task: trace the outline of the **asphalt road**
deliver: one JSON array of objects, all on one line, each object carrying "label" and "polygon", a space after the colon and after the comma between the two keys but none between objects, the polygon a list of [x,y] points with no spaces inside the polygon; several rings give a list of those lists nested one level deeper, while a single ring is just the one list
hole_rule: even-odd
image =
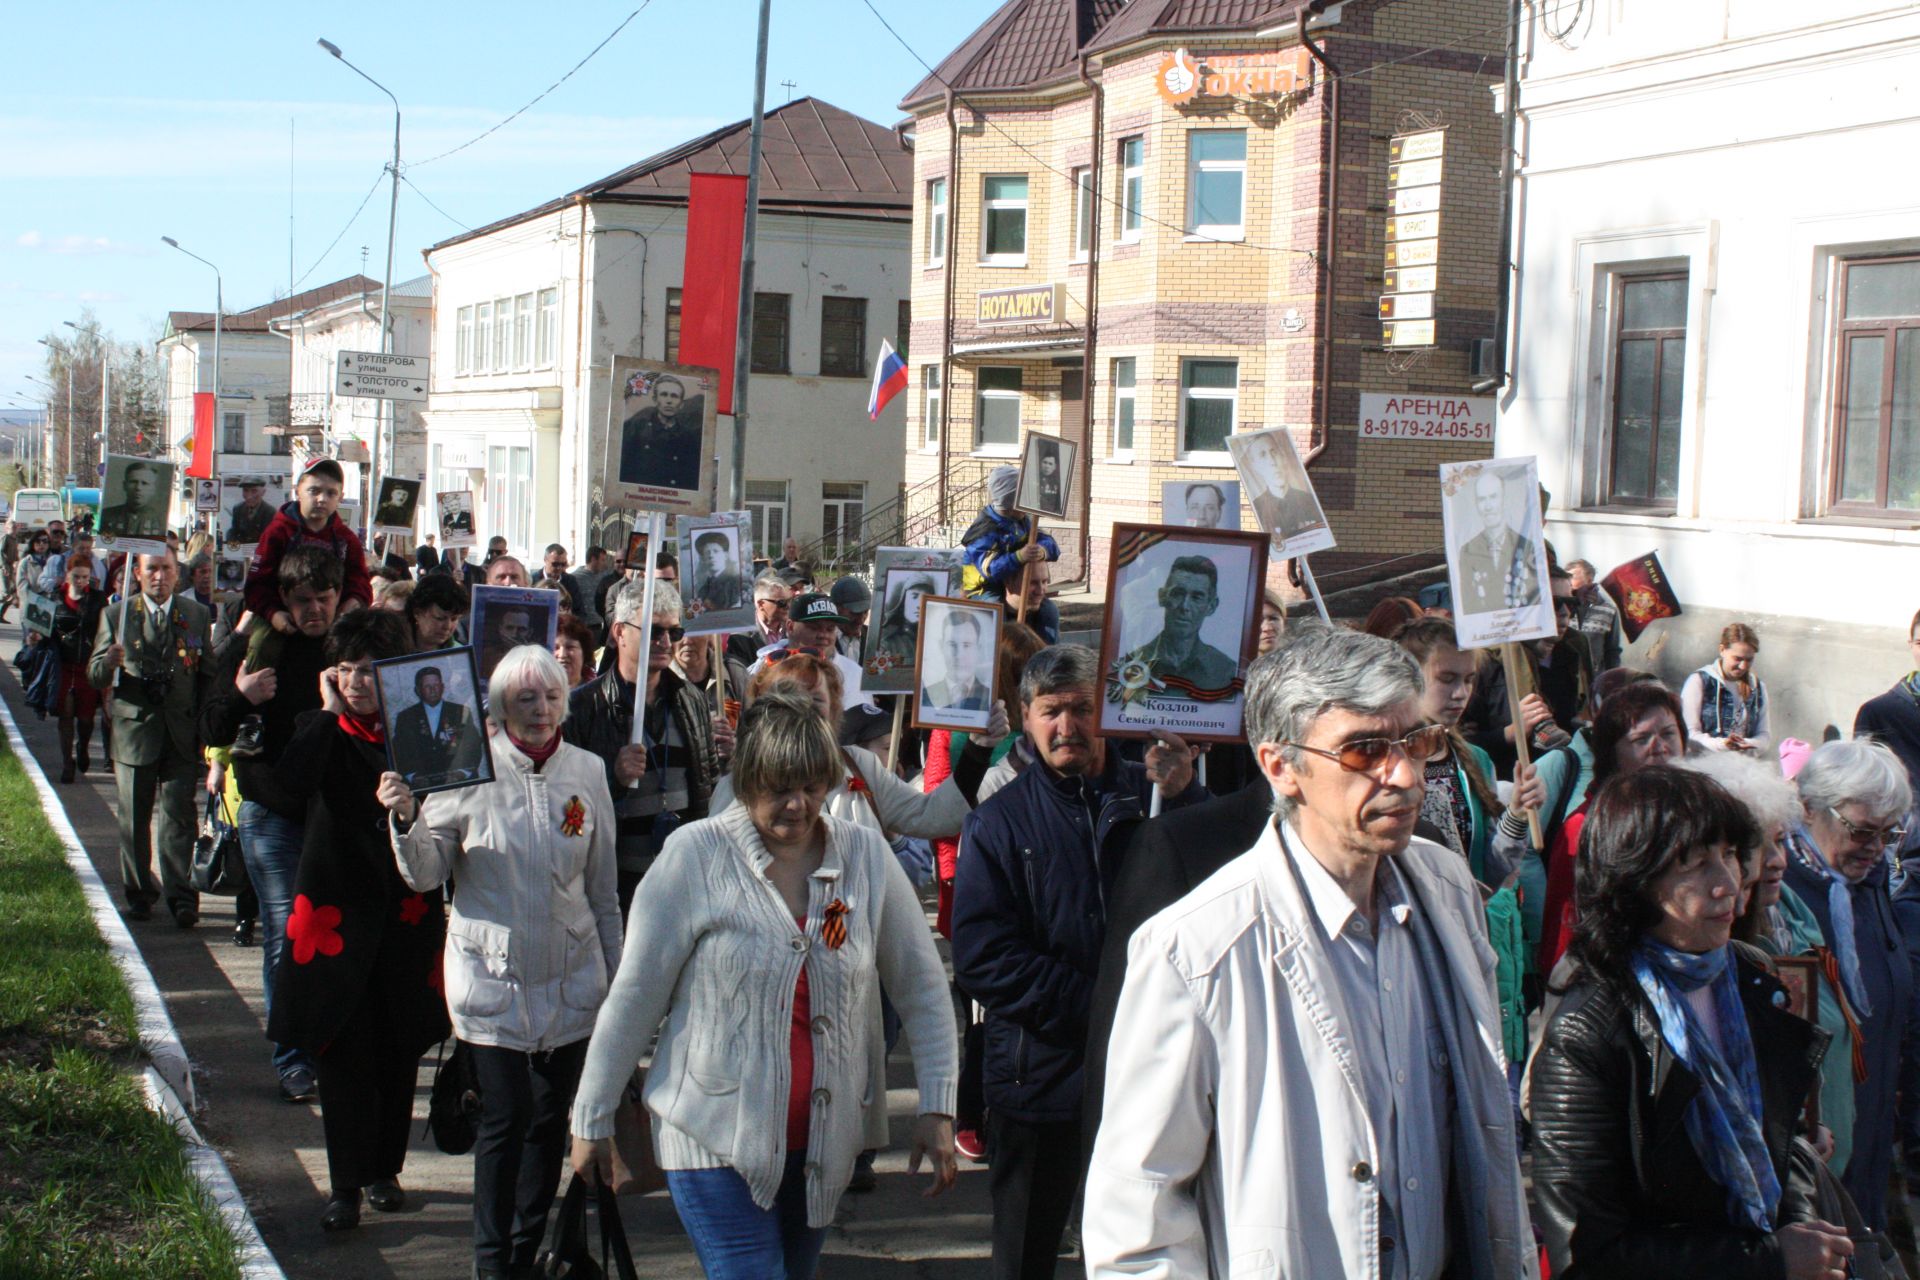
[{"label": "asphalt road", "polygon": [[[202,1111],[196,1120],[206,1139],[224,1154],[267,1242],[290,1276],[346,1280],[467,1276],[470,1272],[471,1158],[444,1156],[423,1133],[434,1059],[423,1060],[415,1106],[416,1129],[402,1181],[410,1197],[406,1209],[388,1216],[365,1210],[359,1230],[327,1236],[317,1226],[327,1187],[324,1144],[318,1105],[291,1105],[280,1100],[265,1041],[260,949],[234,947],[232,900],[208,897],[197,929],[180,931],[164,914],[132,928],[193,1062]],[[818,1272],[824,1280],[955,1280],[982,1275],[989,1253],[990,1210],[986,1169],[963,1161],[958,1186],[937,1200],[923,1198],[927,1175],[909,1178],[902,1146],[880,1154],[878,1191],[844,1197]],[[93,769],[70,786],[56,785],[75,827],[116,901],[120,902],[113,778],[95,734]],[[625,1200],[622,1215],[641,1275],[665,1280],[702,1274],[666,1195]],[[7,659],[0,689],[41,767],[57,780],[60,762],[55,722],[27,709],[12,660],[19,636],[11,620],[0,632],[0,655]],[[889,1094],[896,1144],[905,1140],[916,1098],[904,1040],[889,1067]],[[1076,1274],[1078,1264],[1063,1260],[1060,1275]]]}]

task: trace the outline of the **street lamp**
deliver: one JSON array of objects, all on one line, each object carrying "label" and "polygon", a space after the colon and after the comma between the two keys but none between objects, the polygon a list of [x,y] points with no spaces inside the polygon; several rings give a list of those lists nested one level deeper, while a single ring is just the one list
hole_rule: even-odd
[{"label": "street lamp", "polygon": [[[391,182],[388,243],[379,318],[381,354],[388,354],[390,350],[388,315],[397,210],[398,183],[400,179],[401,112],[396,96],[386,87],[345,58],[340,48],[322,37],[317,44],[353,72],[381,91],[394,104],[395,116],[393,157],[389,167]],[[391,468],[391,460],[387,437],[387,402],[384,397],[376,401],[376,439],[372,457],[372,474],[367,497],[367,510],[371,511],[377,498],[379,480],[383,472]]]},{"label": "street lamp", "polygon": [[[213,390],[214,419],[213,428],[218,429],[220,422],[219,404],[220,348],[223,305],[223,286],[220,270],[215,264],[184,248],[171,236],[161,236],[163,242],[213,270],[216,277],[216,305],[214,313]],[[104,465],[108,445],[106,433],[103,428],[102,461]]]}]

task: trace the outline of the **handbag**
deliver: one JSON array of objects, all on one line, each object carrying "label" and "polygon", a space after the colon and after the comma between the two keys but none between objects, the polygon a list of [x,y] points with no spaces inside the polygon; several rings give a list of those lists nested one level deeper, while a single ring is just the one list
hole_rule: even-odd
[{"label": "handbag", "polygon": [[666,1178],[655,1157],[651,1128],[651,1117],[642,1099],[645,1078],[643,1072],[636,1070],[629,1082],[614,1116],[612,1195],[643,1195],[666,1188]]},{"label": "handbag", "polygon": [[1842,1225],[1855,1246],[1849,1275],[1860,1280],[1908,1280],[1906,1271],[1887,1234],[1869,1229],[1849,1192],[1805,1138],[1794,1138],[1792,1161],[1809,1171],[1814,1185],[1814,1201],[1821,1218],[1827,1222]]},{"label": "handbag", "polygon": [[220,818],[207,817],[195,842],[189,878],[194,889],[199,893],[216,896],[238,896],[250,886],[237,829],[227,818],[223,798]]},{"label": "handbag", "polygon": [[[533,1263],[536,1280],[602,1280],[610,1275],[619,1280],[638,1280],[636,1271],[613,1189],[605,1184],[591,1184],[576,1174],[571,1180],[552,1225],[547,1245]],[[599,1223],[601,1257],[597,1263],[592,1255],[586,1221],[590,1193]]]},{"label": "handbag", "polygon": [[470,1045],[456,1038],[451,1052],[438,1060],[430,1096],[428,1126],[436,1146],[448,1155],[464,1155],[473,1149],[477,1135],[477,1121],[481,1108],[481,1098]]}]

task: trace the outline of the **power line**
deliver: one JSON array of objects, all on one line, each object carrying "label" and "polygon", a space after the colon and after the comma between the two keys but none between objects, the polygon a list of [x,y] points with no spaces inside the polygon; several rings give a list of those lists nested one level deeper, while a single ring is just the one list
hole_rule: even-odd
[{"label": "power line", "polygon": [[474,228],[447,212],[439,206],[402,171],[401,180],[431,208],[449,221],[465,230],[470,231]]},{"label": "power line", "polygon": [[387,174],[388,167],[384,165],[367,194],[343,227],[313,264],[291,285],[294,290],[320,266],[353,226]]},{"label": "power line", "polygon": [[498,123],[468,141],[446,151],[406,166],[412,168],[432,163],[470,147],[503,128],[542,100],[574,75],[626,28],[635,18],[651,4],[652,0],[644,1],[578,62],[557,80],[533,99]]}]

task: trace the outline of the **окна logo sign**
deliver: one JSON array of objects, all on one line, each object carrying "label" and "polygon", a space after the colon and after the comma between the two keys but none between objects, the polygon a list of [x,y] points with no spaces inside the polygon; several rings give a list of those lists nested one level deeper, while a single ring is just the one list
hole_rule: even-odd
[{"label": "\u043e\u043a\u043d\u0430 logo sign", "polygon": [[1156,74],[1156,83],[1161,97],[1170,104],[1179,105],[1191,100],[1199,93],[1201,78],[1198,64],[1185,48],[1181,48],[1163,55],[1161,64]]}]

